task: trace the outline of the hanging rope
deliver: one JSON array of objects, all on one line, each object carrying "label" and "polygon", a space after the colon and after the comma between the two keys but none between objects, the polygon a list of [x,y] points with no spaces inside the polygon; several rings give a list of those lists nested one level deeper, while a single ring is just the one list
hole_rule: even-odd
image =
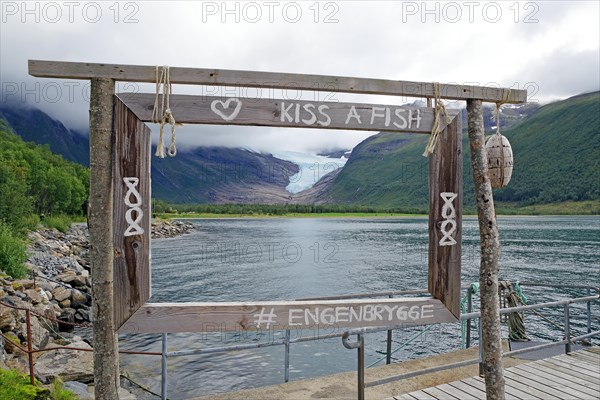
[{"label": "hanging rope", "polygon": [[[159,140],[155,155],[161,158],[165,158],[164,133],[164,126],[168,123],[171,127],[171,142],[167,152],[169,156],[173,157],[177,154],[176,143],[176,137],[175,132],[177,124],[170,109],[170,97],[172,89],[170,79],[170,66],[163,66],[159,75],[159,67],[156,65],[156,93],[152,117],[152,122],[160,124],[160,129]],[[159,96],[163,97],[162,98],[159,110]],[[160,95],[161,88],[162,84],[162,96]]]},{"label": "hanging rope", "polygon": [[423,154],[423,156],[427,157],[432,154],[435,149],[441,130],[442,122],[441,123],[442,114],[445,118],[446,124],[450,124],[452,120],[448,114],[444,104],[440,97],[440,84],[437,82],[433,82],[434,100],[434,121],[429,141]]},{"label": "hanging rope", "polygon": [[[515,312],[508,314],[509,339],[513,341],[527,341],[531,340],[527,336],[524,324],[524,319],[523,312]],[[508,308],[517,307],[518,303],[522,303],[522,299],[520,295],[513,287],[511,281],[500,281],[499,284],[501,290],[507,292],[505,296]],[[519,290],[522,296],[522,291]]]}]

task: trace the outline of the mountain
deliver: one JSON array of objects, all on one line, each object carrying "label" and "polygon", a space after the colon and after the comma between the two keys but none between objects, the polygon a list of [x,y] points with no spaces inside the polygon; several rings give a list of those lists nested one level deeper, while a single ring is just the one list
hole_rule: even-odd
[{"label": "mountain", "polygon": [[[286,189],[290,177],[299,171],[297,164],[276,158],[269,154],[256,153],[248,150],[219,147],[201,147],[190,151],[180,150],[177,157],[161,159],[152,156],[152,193],[154,198],[173,203],[247,203],[278,204],[290,202],[291,195]],[[37,109],[8,106],[4,103],[0,110],[0,120],[4,119],[13,131],[25,141],[49,146],[50,150],[54,153],[62,155],[64,159],[76,162],[83,165],[89,165],[89,141],[88,137],[68,129],[63,124]]]},{"label": "mountain", "polygon": [[89,142],[87,137],[82,133],[71,130],[67,128],[60,122],[52,118],[39,109],[13,106],[4,103],[0,108],[0,118],[4,119],[12,129],[15,132],[26,142],[34,142],[38,144],[48,144],[53,153],[62,155],[64,159],[78,163],[87,166],[89,165]]},{"label": "mountain", "polygon": [[[506,188],[494,191],[495,199],[500,202],[524,205],[600,199],[600,181],[597,175],[600,168],[600,91],[574,97],[540,107],[529,105],[521,107],[505,106],[501,113],[502,132],[510,141],[513,149],[515,164],[512,180]],[[367,139],[354,148],[345,167],[334,174],[323,178],[323,182],[298,197],[299,202],[322,203],[370,204],[385,207],[411,206],[426,209],[428,201],[427,175],[429,162],[421,155],[428,139],[426,135],[380,133]],[[463,123],[464,173],[464,201],[466,206],[474,207],[472,175],[466,125]],[[487,108],[484,114],[486,129],[491,134],[494,108]]]}]

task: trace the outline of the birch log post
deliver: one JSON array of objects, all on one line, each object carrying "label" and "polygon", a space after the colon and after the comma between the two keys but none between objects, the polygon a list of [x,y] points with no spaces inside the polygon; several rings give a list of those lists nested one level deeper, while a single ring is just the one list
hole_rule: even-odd
[{"label": "birch log post", "polygon": [[480,233],[481,252],[480,269],[481,322],[482,328],[483,362],[483,369],[486,387],[486,398],[490,400],[505,399],[500,323],[498,285],[499,263],[499,237],[491,184],[488,174],[484,132],[484,125],[481,100],[471,100],[467,100],[468,124],[468,133],[470,144],[471,164],[472,168]]},{"label": "birch log post", "polygon": [[114,80],[103,78],[91,78],[90,114],[90,186],[89,211],[90,254],[92,274],[93,310],[93,334],[95,399],[100,400],[118,400],[119,374],[118,345],[113,313],[113,263],[114,253],[112,233],[113,229],[113,179],[112,175],[114,159],[112,148]]}]

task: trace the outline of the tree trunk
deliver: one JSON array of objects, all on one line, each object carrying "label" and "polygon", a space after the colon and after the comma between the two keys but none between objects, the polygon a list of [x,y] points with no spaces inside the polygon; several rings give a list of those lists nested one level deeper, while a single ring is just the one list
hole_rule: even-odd
[{"label": "tree trunk", "polygon": [[470,142],[471,163],[473,176],[480,232],[481,249],[480,282],[482,336],[483,354],[483,369],[486,387],[486,396],[488,400],[505,399],[500,323],[498,285],[499,263],[499,238],[491,184],[488,176],[487,157],[485,146],[484,125],[482,111],[482,102],[478,100],[467,100],[468,120],[468,134]]},{"label": "tree trunk", "polygon": [[92,277],[93,307],[93,335],[95,399],[100,400],[118,400],[119,375],[118,346],[113,314],[113,262],[114,252],[112,238],[113,204],[113,153],[112,149],[114,80],[102,78],[91,78],[90,114],[90,184],[89,213],[90,253]]}]

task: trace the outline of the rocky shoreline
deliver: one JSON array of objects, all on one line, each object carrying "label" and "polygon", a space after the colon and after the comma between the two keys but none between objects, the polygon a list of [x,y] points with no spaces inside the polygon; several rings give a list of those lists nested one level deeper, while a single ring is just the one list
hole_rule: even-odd
[{"label": "rocky shoreline", "polygon": [[[31,310],[32,348],[39,349],[66,345],[91,350],[90,341],[78,334],[83,329],[91,327],[92,313],[91,303],[92,299],[89,253],[89,236],[86,224],[74,224],[67,233],[45,228],[29,233],[28,258],[26,265],[30,272],[30,278],[15,280],[0,273],[0,302],[8,306],[0,304],[0,330],[9,340],[0,337],[0,367],[25,370],[27,357],[10,342],[17,343],[22,347],[27,347],[27,335],[26,312],[8,307],[26,308]],[[53,350],[36,354],[35,367],[36,377],[43,383],[49,383],[57,376],[74,388],[78,386],[80,398],[93,398],[92,393],[85,397],[80,383],[84,385],[93,381],[93,357],[90,351]],[[191,232],[195,226],[190,222],[158,220],[152,223],[152,239],[176,237]]]}]

